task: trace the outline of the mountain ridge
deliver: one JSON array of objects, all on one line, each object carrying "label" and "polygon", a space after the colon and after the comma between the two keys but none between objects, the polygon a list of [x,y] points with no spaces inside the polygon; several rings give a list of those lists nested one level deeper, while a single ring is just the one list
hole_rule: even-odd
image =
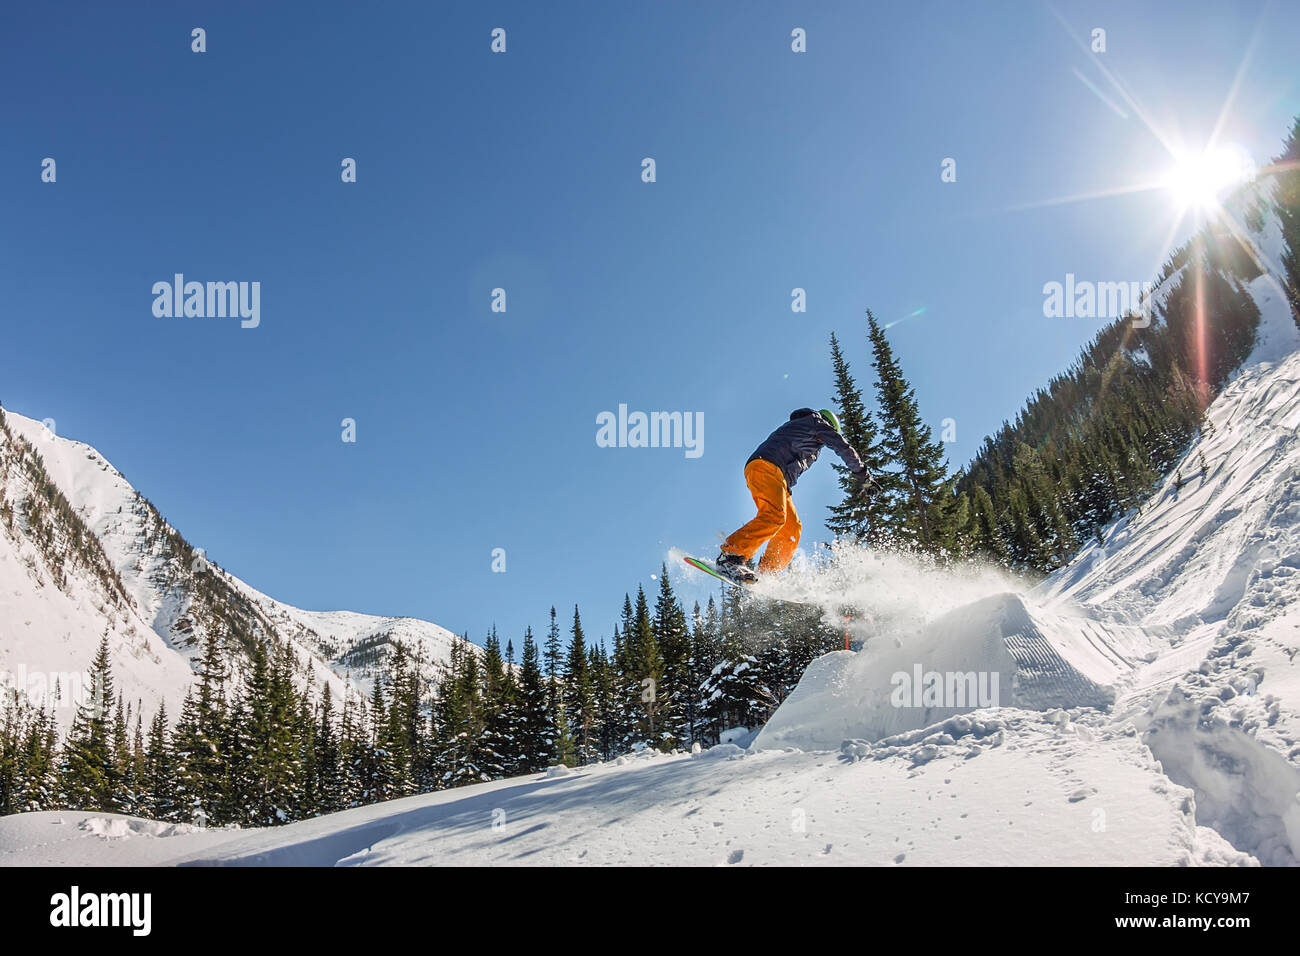
[{"label": "mountain ridge", "polygon": [[[312,611],[278,601],[221,568],[193,545],[91,445],[57,436],[43,423],[10,411],[0,411],[0,500],[5,518],[0,523],[0,683],[16,686],[18,676],[77,674],[89,666],[100,637],[109,636],[111,654],[131,691],[127,699],[143,701],[148,710],[163,702],[174,714],[192,681],[205,639],[215,632],[236,664],[245,662],[255,641],[286,641],[295,649],[300,680],[331,684],[334,694],[367,694],[399,641],[404,643],[425,678],[431,680],[460,637],[434,623],[414,618],[371,615],[344,610]],[[58,706],[61,723],[69,721],[74,707]]]}]

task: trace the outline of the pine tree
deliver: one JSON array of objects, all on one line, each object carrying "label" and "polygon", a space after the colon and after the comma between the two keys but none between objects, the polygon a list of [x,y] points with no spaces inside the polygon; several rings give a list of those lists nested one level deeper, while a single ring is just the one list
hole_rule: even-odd
[{"label": "pine tree", "polygon": [[20,697],[19,689],[13,688],[4,694],[3,708],[0,712],[0,816],[16,813],[40,811],[62,805],[59,795],[59,764],[57,758],[58,743],[53,704],[36,708]]},{"label": "pine tree", "polygon": [[[364,799],[362,775],[363,764],[366,746],[358,720],[358,704],[352,695],[345,695],[338,738],[340,785],[339,803],[344,809],[361,805]],[[437,773],[431,752],[428,762],[430,788],[437,785]]]},{"label": "pine tree", "polygon": [[598,744],[600,759],[607,761],[615,757],[618,749],[619,719],[618,696],[618,677],[603,643],[592,647],[589,653],[589,669],[593,678],[596,720],[599,729]]},{"label": "pine tree", "polygon": [[389,700],[382,733],[382,746],[386,753],[390,776],[389,789],[392,796],[404,796],[416,792],[417,764],[422,747],[421,734],[421,690],[419,676],[411,664],[410,653],[405,644],[396,641],[389,671]]},{"label": "pine tree", "polygon": [[968,523],[967,541],[969,550],[973,553],[1000,561],[1006,558],[1006,545],[1001,535],[992,498],[983,485],[975,485]]},{"label": "pine tree", "polygon": [[70,808],[113,812],[120,808],[120,764],[114,747],[112,722],[109,715],[115,704],[108,638],[103,636],[90,669],[91,682],[89,699],[79,707],[65,746],[59,784],[63,803]]},{"label": "pine tree", "polygon": [[505,777],[513,766],[511,728],[512,717],[508,695],[505,664],[501,655],[499,639],[494,625],[485,644],[482,677],[482,715],[483,731],[479,742],[477,762],[481,773],[490,780]]},{"label": "pine tree", "polygon": [[120,694],[116,700],[114,717],[112,727],[111,747],[113,764],[114,794],[114,805],[118,812],[134,815],[137,811],[137,792],[133,773],[134,763],[129,738],[129,718],[123,698]]},{"label": "pine tree", "polygon": [[883,331],[872,314],[868,311],[869,337],[872,347],[881,420],[881,446],[895,469],[884,484],[881,507],[883,528],[892,536],[904,542],[912,542],[929,551],[936,552],[947,549],[956,538],[956,517],[942,444],[933,440],[931,431],[921,418],[914,391],[908,384]]},{"label": "pine tree", "polygon": [[569,731],[569,723],[566,718],[562,682],[562,654],[559,628],[556,610],[553,605],[550,610],[550,623],[544,648],[543,659],[545,667],[550,721],[553,731],[553,743],[556,759],[566,766],[573,763],[573,744]]},{"label": "pine tree", "polygon": [[54,709],[52,705],[30,713],[19,762],[19,773],[21,787],[17,795],[22,812],[33,812],[54,808],[58,802],[57,758],[58,744],[58,734]]},{"label": "pine tree", "polygon": [[556,610],[553,605],[550,610],[550,626],[545,644],[543,657],[548,685],[554,694],[561,668],[561,661],[562,657],[559,626],[558,626]]},{"label": "pine tree", "polygon": [[548,700],[549,695],[539,663],[538,650],[530,627],[525,633],[520,674],[521,719],[518,746],[520,756],[518,772],[526,774],[545,770],[556,758],[554,732]]},{"label": "pine tree", "polygon": [[6,816],[20,811],[22,781],[20,775],[22,768],[20,758],[21,740],[25,732],[26,715],[16,689],[4,692],[4,710],[0,712],[0,816]]},{"label": "pine tree", "polygon": [[579,764],[585,764],[594,759],[596,752],[597,733],[593,676],[590,671],[585,636],[581,623],[578,607],[575,605],[564,680],[565,694],[565,711],[574,740],[576,758]]},{"label": "pine tree", "polygon": [[467,638],[463,638],[453,645],[452,657],[441,681],[435,708],[438,717],[435,727],[436,764],[439,786],[451,787],[480,782],[489,778],[480,765],[483,754],[481,743],[484,727],[484,721],[479,662]]},{"label": "pine tree", "polygon": [[343,774],[340,748],[336,730],[332,689],[330,683],[325,682],[315,713],[315,730],[312,743],[312,769],[307,790],[306,811],[311,814],[322,814],[335,812],[346,807],[343,797]]},{"label": "pine tree", "polygon": [[625,647],[628,663],[624,684],[627,699],[632,702],[632,715],[631,744],[659,747],[662,741],[662,732],[658,724],[659,708],[659,689],[663,679],[663,665],[661,653],[643,588],[638,585],[638,593],[628,630],[624,632]]},{"label": "pine tree", "polygon": [[234,707],[228,765],[233,808],[238,822],[259,826],[268,826],[293,820],[300,797],[304,775],[304,753],[298,742],[310,731],[302,725],[301,712],[293,681],[293,662],[288,645],[277,645],[272,648],[275,657],[269,657],[265,646],[257,642],[251,650],[249,671]]},{"label": "pine tree", "polygon": [[691,656],[690,635],[684,613],[673,591],[666,564],[662,564],[659,579],[659,592],[655,605],[653,629],[662,664],[662,676],[658,690],[657,710],[661,728],[659,747],[668,750],[691,742],[691,728],[695,719],[695,693],[690,681]]},{"label": "pine tree", "polygon": [[361,768],[364,802],[371,803],[390,798],[394,794],[393,783],[394,774],[390,762],[390,753],[386,746],[387,722],[388,707],[383,674],[378,672],[374,677],[367,709],[366,745],[364,749]]},{"label": "pine tree", "polygon": [[836,336],[832,333],[830,341],[836,400],[842,433],[847,442],[857,451],[872,478],[868,483],[859,482],[843,464],[837,461],[833,466],[839,476],[839,483],[844,496],[840,503],[830,506],[831,516],[826,525],[835,534],[870,539],[874,528],[881,524],[882,512],[887,502],[879,493],[885,489],[876,485],[885,481],[885,458],[875,423],[866,407],[860,390],[843,355]]},{"label": "pine tree", "polygon": [[723,659],[722,625],[719,610],[711,594],[703,614],[699,614],[697,604],[692,637],[695,659],[692,691],[695,699],[696,725],[693,738],[703,743],[715,743],[717,739],[716,732],[724,728],[715,725],[715,715],[710,713],[706,703],[707,696],[702,687]]},{"label": "pine tree", "polygon": [[230,764],[233,748],[225,691],[229,675],[215,630],[208,632],[199,668],[198,696],[188,694],[172,739],[177,759],[177,798],[184,808],[178,811],[185,821],[207,826],[234,822],[239,815],[230,798],[232,768]]},{"label": "pine tree", "polygon": [[145,756],[144,730],[142,717],[143,701],[138,699],[133,718],[134,722],[132,735],[130,773],[132,780],[132,787],[137,807],[144,807],[147,803],[148,797],[144,790]]},{"label": "pine tree", "polygon": [[168,734],[166,708],[163,702],[151,722],[146,745],[143,784],[147,798],[145,804],[147,814],[154,819],[162,821],[182,822],[178,816],[180,810],[175,785],[177,762]]},{"label": "pine tree", "polygon": [[501,719],[503,730],[503,772],[506,777],[519,775],[522,758],[522,734],[524,727],[524,714],[521,688],[518,677],[520,667],[516,664],[513,642],[507,640],[501,696],[503,713]]},{"label": "pine tree", "polygon": [[611,729],[617,752],[628,752],[641,742],[639,724],[641,719],[639,678],[635,676],[637,653],[635,627],[635,614],[630,596],[626,592],[620,620],[614,631],[614,651],[612,663],[615,671],[614,725]]}]

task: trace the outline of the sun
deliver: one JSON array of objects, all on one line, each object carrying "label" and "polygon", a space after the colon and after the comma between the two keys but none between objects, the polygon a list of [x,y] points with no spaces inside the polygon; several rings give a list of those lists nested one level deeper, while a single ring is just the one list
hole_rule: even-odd
[{"label": "sun", "polygon": [[1177,156],[1175,166],[1164,179],[1163,184],[1171,193],[1180,210],[1212,211],[1218,208],[1220,198],[1226,190],[1251,178],[1254,167],[1247,153],[1237,147],[1226,145],[1211,148],[1199,153],[1190,153]]}]

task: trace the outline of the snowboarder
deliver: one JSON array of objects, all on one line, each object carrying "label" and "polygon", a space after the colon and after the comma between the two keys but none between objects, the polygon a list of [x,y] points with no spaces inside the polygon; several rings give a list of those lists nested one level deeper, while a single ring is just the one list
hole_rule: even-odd
[{"label": "snowboarder", "polygon": [[842,436],[838,419],[830,409],[800,408],[791,413],[789,420],[772,432],[747,460],[744,472],[746,482],[758,509],[757,516],[726,539],[716,564],[719,571],[735,580],[750,583],[758,579],[748,564],[766,541],[767,547],[757,569],[761,572],[772,573],[781,571],[790,563],[800,539],[801,527],[790,492],[800,476],[817,458],[824,444],[834,450],[850,469],[860,484],[871,479],[857,452]]}]

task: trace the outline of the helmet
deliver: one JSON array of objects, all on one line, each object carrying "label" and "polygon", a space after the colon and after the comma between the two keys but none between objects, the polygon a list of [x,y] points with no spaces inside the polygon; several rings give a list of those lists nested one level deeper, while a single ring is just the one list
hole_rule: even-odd
[{"label": "helmet", "polygon": [[841,427],[838,419],[834,412],[829,409],[819,409],[818,414],[830,424],[837,433],[842,433]]}]

